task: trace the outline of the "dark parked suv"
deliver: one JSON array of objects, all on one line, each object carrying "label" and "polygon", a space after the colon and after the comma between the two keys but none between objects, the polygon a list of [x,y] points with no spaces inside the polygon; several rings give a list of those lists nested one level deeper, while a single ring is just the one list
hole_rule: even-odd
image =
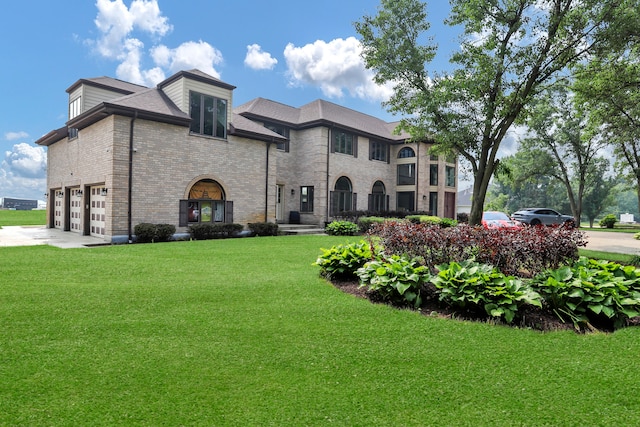
[{"label": "dark parked suv", "polygon": [[576,224],[575,219],[569,215],[564,215],[552,209],[544,208],[527,208],[514,212],[512,215],[512,219],[530,225],[552,225],[565,224],[575,226]]}]

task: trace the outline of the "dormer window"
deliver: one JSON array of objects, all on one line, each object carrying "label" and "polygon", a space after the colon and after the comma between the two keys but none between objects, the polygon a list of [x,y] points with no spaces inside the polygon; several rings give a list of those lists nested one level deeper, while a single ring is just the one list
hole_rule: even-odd
[{"label": "dormer window", "polygon": [[227,100],[195,92],[190,92],[190,115],[192,120],[190,130],[192,133],[211,136],[221,138],[226,138],[227,124]]}]

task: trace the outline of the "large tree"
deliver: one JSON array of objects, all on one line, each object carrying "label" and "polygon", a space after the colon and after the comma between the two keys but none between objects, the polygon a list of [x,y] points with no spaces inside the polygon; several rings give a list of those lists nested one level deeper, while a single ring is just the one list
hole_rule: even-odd
[{"label": "large tree", "polygon": [[629,7],[639,7],[639,0],[450,0],[451,12],[447,23],[462,29],[459,51],[452,53],[453,71],[429,72],[425,67],[434,57],[437,47],[424,35],[429,28],[425,4],[418,0],[382,0],[376,16],[364,16],[355,26],[361,37],[362,53],[366,66],[374,71],[377,84],[394,84],[394,94],[386,104],[388,111],[404,115],[400,128],[408,131],[414,140],[434,140],[434,151],[459,154],[470,163],[474,179],[470,224],[479,224],[490,179],[499,166],[498,151],[503,140],[513,125],[524,121],[528,106],[545,85],[560,77],[569,67],[586,58],[595,49],[606,51],[606,42],[614,36],[624,37],[623,31],[636,31],[637,25],[616,25],[615,20],[633,19],[635,15],[619,13]]},{"label": "large tree", "polygon": [[[588,64],[583,64],[578,68],[575,87],[580,103],[589,113],[592,127],[598,130],[611,145],[618,161],[617,169],[624,171],[628,182],[632,184],[636,191],[638,207],[640,210],[640,44],[640,40],[634,39],[635,43],[627,43],[620,46],[616,52],[597,53]],[[640,13],[639,9],[634,13]]]},{"label": "large tree", "polygon": [[530,136],[523,140],[519,149],[525,151],[539,150],[543,155],[539,157],[546,160],[534,162],[531,167],[538,170],[538,174],[545,174],[553,177],[564,185],[573,216],[579,224],[582,213],[583,200],[586,193],[591,190],[590,185],[597,170],[599,175],[603,173],[597,166],[601,160],[599,156],[608,142],[587,129],[586,114],[575,107],[573,95],[567,92],[565,87],[557,85],[544,92],[544,96],[532,102],[527,123],[530,130]]}]

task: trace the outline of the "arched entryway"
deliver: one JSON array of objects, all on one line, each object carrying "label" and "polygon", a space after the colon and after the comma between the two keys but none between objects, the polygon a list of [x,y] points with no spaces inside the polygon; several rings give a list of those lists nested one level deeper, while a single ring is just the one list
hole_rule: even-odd
[{"label": "arched entryway", "polygon": [[192,184],[188,192],[188,199],[180,200],[180,226],[186,226],[200,223],[233,222],[233,202],[226,200],[225,192],[222,186],[216,181],[212,179],[201,179]]}]

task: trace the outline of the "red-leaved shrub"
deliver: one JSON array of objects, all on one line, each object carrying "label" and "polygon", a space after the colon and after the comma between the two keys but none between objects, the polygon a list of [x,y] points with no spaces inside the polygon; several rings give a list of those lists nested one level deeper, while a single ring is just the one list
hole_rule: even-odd
[{"label": "red-leaved shrub", "polygon": [[388,255],[396,254],[420,259],[423,264],[430,267],[453,261],[460,262],[473,257],[479,262],[493,265],[505,274],[523,277],[529,277],[539,273],[548,268],[556,268],[562,264],[578,258],[578,247],[586,245],[584,233],[575,228],[565,226],[549,227],[534,226],[517,229],[487,229],[465,225],[449,228],[444,228],[421,224],[391,221],[373,225],[368,234],[380,238],[380,243]]}]

